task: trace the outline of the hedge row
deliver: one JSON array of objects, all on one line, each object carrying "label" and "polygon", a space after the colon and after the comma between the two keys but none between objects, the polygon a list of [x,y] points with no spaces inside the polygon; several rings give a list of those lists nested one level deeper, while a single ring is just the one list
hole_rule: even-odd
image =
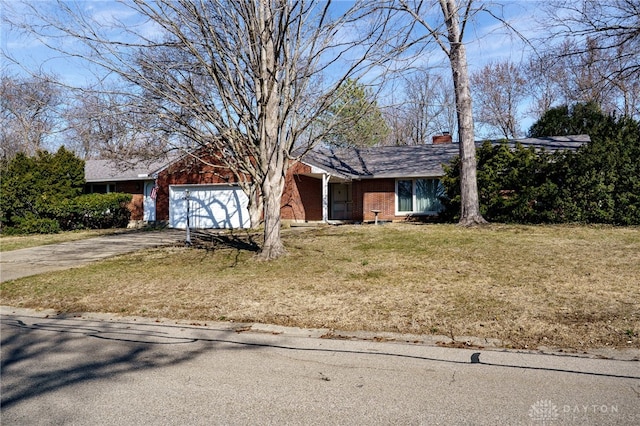
[{"label": "hedge row", "polygon": [[62,230],[118,228],[127,226],[130,218],[130,212],[127,208],[127,204],[131,201],[133,195],[122,193],[110,193],[108,194],[89,194],[83,195],[71,200],[66,200],[56,206],[55,213],[56,220],[59,222]]},{"label": "hedge row", "polygon": [[14,216],[11,225],[3,227],[3,234],[47,234],[70,230],[117,228],[126,227],[129,221],[130,211],[126,207],[133,197],[129,194],[117,193],[107,194],[88,194],[50,204],[36,215],[28,212],[25,216]]}]

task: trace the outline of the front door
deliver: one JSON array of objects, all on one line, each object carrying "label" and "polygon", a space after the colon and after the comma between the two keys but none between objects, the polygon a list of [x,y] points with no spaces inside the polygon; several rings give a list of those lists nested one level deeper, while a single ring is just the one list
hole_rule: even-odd
[{"label": "front door", "polygon": [[352,197],[352,188],[351,184],[345,183],[335,183],[330,185],[331,191],[330,190],[331,200],[331,215],[330,219],[335,220],[348,220],[352,219],[352,210],[353,206]]}]

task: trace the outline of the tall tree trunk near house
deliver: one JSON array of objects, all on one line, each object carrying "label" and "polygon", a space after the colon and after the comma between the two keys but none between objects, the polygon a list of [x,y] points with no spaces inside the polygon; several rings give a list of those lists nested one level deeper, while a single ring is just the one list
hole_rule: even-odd
[{"label": "tall tree trunk near house", "polygon": [[260,163],[263,179],[261,187],[264,206],[264,242],[259,257],[263,260],[271,260],[277,258],[286,253],[280,234],[280,228],[281,224],[280,211],[281,198],[284,186],[287,163],[285,159],[286,152],[282,148],[281,134],[279,126],[279,111],[281,94],[279,78],[283,77],[277,68],[277,52],[274,13],[268,0],[260,0],[258,8],[258,20],[257,24],[260,43],[259,50],[259,69],[255,81],[258,111],[258,125],[260,137]]},{"label": "tall tree trunk near house", "polygon": [[[277,141],[278,133],[275,124],[271,123],[266,125],[265,145],[272,145],[271,155],[263,160],[263,166],[265,171],[265,175],[261,187],[263,204],[264,220],[264,242],[260,253],[259,258],[263,260],[273,260],[287,253],[281,238],[281,217],[280,212],[282,195],[284,188],[286,171],[288,163],[283,152],[278,147],[279,145]],[[267,111],[270,107],[277,108],[277,103],[274,105],[267,101]]]},{"label": "tall tree trunk near house", "polygon": [[264,194],[264,240],[259,257],[262,260],[273,260],[287,253],[281,238],[281,218],[280,214],[281,202],[281,198],[285,182],[284,175],[278,175],[275,173],[269,173],[262,186]]},{"label": "tall tree trunk near house", "polygon": [[455,0],[439,0],[445,17],[450,48],[448,53],[452,70],[456,99],[456,107],[458,119],[459,141],[459,152],[461,163],[460,171],[461,199],[461,211],[459,224],[463,226],[470,226],[487,223],[480,213],[476,168],[476,155],[472,100],[470,91],[466,49],[462,41],[462,34],[460,28],[459,13]]},{"label": "tall tree trunk near house", "polygon": [[[281,203],[288,163],[285,152],[281,149],[280,133],[278,127],[278,112],[280,95],[277,84],[263,86],[258,92],[265,95],[263,102],[259,102],[259,116],[261,131],[261,162],[260,166],[263,171],[263,178],[261,186],[264,216],[264,242],[258,257],[262,260],[273,260],[287,253],[281,238],[281,218],[280,213]],[[267,74],[269,66],[273,63],[273,58],[270,54],[265,62]]]}]

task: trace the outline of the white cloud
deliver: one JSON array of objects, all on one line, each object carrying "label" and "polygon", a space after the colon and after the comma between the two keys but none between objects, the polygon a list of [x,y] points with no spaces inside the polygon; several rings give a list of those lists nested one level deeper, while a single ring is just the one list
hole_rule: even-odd
[{"label": "white cloud", "polygon": [[124,7],[118,3],[108,2],[107,4],[109,7],[103,9],[99,9],[92,7],[88,10],[92,11],[91,17],[98,25],[108,27],[117,26],[124,22],[125,22],[132,18],[138,16],[134,10]]}]

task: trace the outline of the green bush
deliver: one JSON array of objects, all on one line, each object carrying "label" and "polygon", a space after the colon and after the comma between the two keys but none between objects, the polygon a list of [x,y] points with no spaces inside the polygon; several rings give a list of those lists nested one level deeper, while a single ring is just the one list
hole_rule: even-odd
[{"label": "green bush", "polygon": [[13,234],[52,234],[59,233],[61,230],[58,222],[54,219],[38,218],[30,215],[29,217],[20,218],[14,227],[4,229],[3,232],[10,235]]},{"label": "green bush", "polygon": [[2,180],[0,184],[0,219],[3,227],[19,228],[18,223],[32,218],[49,219],[55,219],[51,212],[57,205],[81,195],[84,183],[84,161],[78,158],[71,152],[62,147],[55,154],[51,154],[46,151],[38,151],[33,158],[19,152],[8,164],[3,164],[2,171]]},{"label": "green bush", "polygon": [[[532,148],[525,148],[518,144],[513,148],[505,143],[493,145],[488,141],[476,150],[477,160],[477,176],[481,214],[490,221],[524,223],[538,223],[559,221],[554,212],[559,195],[558,183],[554,181],[555,171],[555,164],[563,159],[562,154],[553,154],[543,151],[536,151]],[[451,165],[445,168],[446,174],[443,180],[447,195],[443,201],[445,205],[444,217],[448,220],[457,220],[460,204],[459,159],[455,159]]]},{"label": "green bush", "polygon": [[84,184],[84,162],[62,146],[54,155],[42,150],[33,157],[29,157],[24,154],[19,154],[9,162],[2,164],[2,175],[0,205],[0,221],[3,233],[20,233],[25,234],[58,232],[62,230],[89,229],[99,229],[119,227],[126,227],[129,221],[130,213],[126,206],[132,199],[132,195],[119,193],[81,195]]},{"label": "green bush", "polygon": [[[489,221],[525,223],[600,223],[620,225],[640,225],[640,123],[629,118],[619,118],[605,115],[592,103],[571,108],[563,107],[551,110],[531,128],[530,135],[535,137],[554,136],[565,136],[571,134],[590,134],[591,142],[574,152],[561,152],[551,153],[518,146],[513,149],[505,144],[493,145],[487,142],[477,149],[477,174],[481,213]],[[445,170],[446,174],[442,180],[448,196],[442,201],[446,209],[442,216],[445,220],[457,220],[460,208],[459,169],[459,159],[455,159]],[[545,134],[551,130],[556,134]]]},{"label": "green bush", "polygon": [[117,193],[110,193],[106,194],[88,194],[82,195],[71,200],[67,200],[55,206],[55,216],[62,229],[66,230],[83,229],[99,229],[127,227],[130,217],[130,212],[126,207],[132,198],[131,194]]}]

